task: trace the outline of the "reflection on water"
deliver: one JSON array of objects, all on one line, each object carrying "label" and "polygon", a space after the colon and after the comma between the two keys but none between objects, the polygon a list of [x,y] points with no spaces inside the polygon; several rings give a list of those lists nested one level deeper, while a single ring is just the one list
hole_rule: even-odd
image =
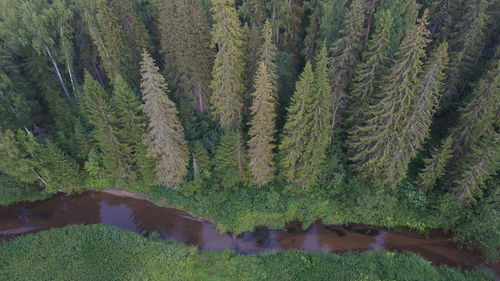
[{"label": "reflection on water", "polygon": [[196,246],[204,250],[219,250],[226,249],[233,250],[241,254],[247,254],[290,249],[301,249],[309,251],[337,252],[383,249],[398,251],[407,250],[415,252],[435,264],[444,264],[469,268],[481,263],[484,258],[478,253],[459,248],[443,231],[434,231],[426,238],[412,231],[393,232],[388,229],[355,224],[342,226],[324,225],[318,222],[306,230],[302,230],[300,223],[290,223],[282,230],[270,230],[264,227],[259,227],[253,232],[244,233],[238,236],[218,233],[212,223],[192,217],[186,213],[173,208],[159,207],[147,201],[131,198],[126,198],[106,193],[94,192],[86,192],[70,196],[58,195],[43,201],[28,203],[22,203],[0,209],[0,240],[8,239],[18,235],[74,224],[91,224],[100,223],[144,234],[158,231],[163,239],[169,239]]}]

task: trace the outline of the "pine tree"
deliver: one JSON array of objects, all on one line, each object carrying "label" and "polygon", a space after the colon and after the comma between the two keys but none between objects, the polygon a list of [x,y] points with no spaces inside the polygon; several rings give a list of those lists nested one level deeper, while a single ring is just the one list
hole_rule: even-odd
[{"label": "pine tree", "polygon": [[213,56],[213,48],[210,47],[210,34],[207,19],[198,0],[163,0],[160,4],[160,12],[159,23],[161,48],[165,59],[165,68],[168,72],[173,83],[179,87],[179,96],[201,115],[208,110],[208,103],[210,96],[210,91],[209,87]]},{"label": "pine tree", "polygon": [[224,188],[231,188],[238,184],[246,183],[248,178],[247,156],[244,145],[242,133],[239,131],[231,131],[225,133],[221,138],[220,143],[215,153],[214,160],[215,164],[214,168],[214,172]]},{"label": "pine tree", "polygon": [[362,38],[364,34],[365,6],[365,0],[354,0],[351,5],[350,9],[346,16],[344,23],[345,27],[341,32],[341,37],[332,44],[332,53],[330,67],[330,79],[332,87],[332,117],[331,126],[335,126],[342,118],[347,96],[346,91],[350,88],[353,70],[359,59],[359,54],[362,49]]},{"label": "pine tree", "polygon": [[[364,125],[354,130],[352,144],[356,155],[350,159],[357,163],[359,171],[368,175],[374,175],[382,180],[387,186],[394,187],[398,185],[405,175],[410,161],[421,143],[421,134],[418,140],[414,140],[415,135],[412,130],[416,127],[408,122],[416,120],[419,116],[415,109],[420,106],[419,97],[426,97],[435,93],[424,88],[424,91],[418,92],[421,87],[422,60],[426,58],[425,49],[429,41],[427,37],[430,32],[426,29],[427,21],[427,10],[422,17],[414,27],[410,29],[403,40],[395,62],[386,78],[386,85],[382,90],[384,97],[371,107],[367,113],[368,119]],[[427,95],[422,94],[427,91]]]},{"label": "pine tree", "polygon": [[315,73],[314,71],[315,81],[315,91],[312,100],[311,114],[312,118],[311,130],[305,153],[305,164],[301,173],[306,180],[305,186],[312,186],[316,184],[326,159],[327,151],[330,144],[332,131],[330,122],[332,117],[332,113],[329,106],[331,99],[331,90],[329,78],[328,60],[327,47],[323,45],[316,58]]},{"label": "pine tree", "polygon": [[158,183],[172,187],[178,186],[186,175],[187,171],[189,158],[186,140],[184,138],[183,128],[178,117],[178,112],[174,103],[169,99],[167,95],[169,91],[165,81],[159,72],[158,68],[149,54],[144,51],[141,66],[141,88],[145,105],[142,109],[149,119],[148,129],[146,139],[149,154],[155,158],[156,162],[156,172]]},{"label": "pine tree", "polygon": [[444,176],[448,162],[451,158],[453,154],[452,146],[453,144],[453,137],[447,137],[442,143],[440,148],[433,151],[431,158],[424,159],[425,165],[424,169],[419,173],[419,179],[418,183],[422,185],[423,187],[428,189],[432,188],[435,184],[437,180]]},{"label": "pine tree", "polygon": [[274,136],[276,129],[275,121],[276,119],[276,104],[275,93],[276,91],[270,76],[270,72],[267,68],[265,61],[261,61],[256,75],[254,88],[257,89],[252,94],[253,100],[251,110],[252,119],[250,125],[249,134],[251,138],[248,143],[249,147],[250,168],[253,175],[254,179],[258,186],[264,185],[271,181],[274,177],[273,149],[275,148],[275,141]]},{"label": "pine tree", "polygon": [[212,73],[213,79],[210,86],[213,91],[211,101],[212,113],[224,130],[239,128],[242,118],[243,103],[242,98],[244,91],[244,83],[243,79],[244,69],[242,31],[239,20],[236,13],[233,0],[213,0],[212,7],[215,22],[212,33],[212,42],[218,49]]},{"label": "pine tree", "polygon": [[260,49],[259,56],[260,62],[264,62],[267,70],[269,74],[269,78],[274,88],[274,94],[276,98],[278,97],[277,90],[278,85],[277,84],[278,76],[277,71],[278,71],[276,63],[277,57],[277,49],[272,40],[272,27],[270,21],[266,20],[263,25],[262,30],[263,43]]},{"label": "pine tree", "polygon": [[94,80],[87,71],[84,80],[84,94],[80,101],[83,113],[89,123],[93,125],[95,129],[94,135],[99,147],[103,153],[103,162],[106,169],[117,184],[134,182],[136,178],[133,167],[133,161],[131,154],[130,147],[121,142],[115,112],[108,102],[107,94],[103,88]]},{"label": "pine tree", "polygon": [[363,60],[357,66],[355,70],[352,89],[349,102],[350,121],[355,125],[361,125],[364,119],[364,112],[375,99],[374,94],[380,90],[381,83],[381,79],[384,75],[389,64],[388,51],[387,45],[390,40],[392,21],[392,17],[389,12],[376,14],[376,28],[373,37],[368,43],[367,49],[363,55]]},{"label": "pine tree", "polygon": [[305,164],[305,159],[304,152],[309,140],[313,121],[311,113],[315,89],[315,81],[311,63],[308,62],[300,76],[296,86],[295,92],[292,97],[290,106],[287,108],[288,113],[286,122],[284,127],[282,139],[279,148],[281,157],[280,164],[284,177],[290,182],[304,186],[305,182],[302,166]]}]

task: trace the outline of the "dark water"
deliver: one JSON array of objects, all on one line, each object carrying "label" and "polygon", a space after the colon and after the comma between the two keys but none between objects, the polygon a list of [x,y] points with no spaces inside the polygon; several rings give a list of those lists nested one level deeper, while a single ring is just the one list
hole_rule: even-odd
[{"label": "dark water", "polygon": [[196,246],[204,250],[213,250],[230,249],[242,254],[261,253],[259,252],[293,249],[328,252],[363,251],[377,249],[400,251],[405,250],[415,252],[433,264],[465,267],[469,269],[483,262],[483,258],[480,253],[462,249],[451,240],[450,236],[441,231],[433,231],[428,238],[408,230],[396,232],[383,228],[356,224],[340,226],[336,225],[323,225],[319,222],[303,231],[298,223],[289,223],[285,229],[277,230],[269,230],[262,228],[236,236],[218,233],[212,223],[192,216],[176,209],[157,206],[144,200],[97,192],[86,192],[81,194],[68,196],[58,195],[46,200],[32,203],[21,203],[0,209],[0,241],[20,235],[73,224],[92,224],[101,223],[144,234],[158,231],[164,239],[169,239]]}]

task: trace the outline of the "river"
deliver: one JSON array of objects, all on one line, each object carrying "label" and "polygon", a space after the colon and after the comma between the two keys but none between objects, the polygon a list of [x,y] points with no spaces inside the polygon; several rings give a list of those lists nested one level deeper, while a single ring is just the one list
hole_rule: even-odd
[{"label": "river", "polygon": [[[482,253],[466,250],[453,242],[450,235],[441,230],[435,230],[425,237],[411,230],[393,231],[386,228],[358,224],[340,225],[323,225],[319,221],[304,231],[298,222],[290,222],[284,229],[274,230],[260,228],[253,232],[247,232],[237,236],[218,233],[210,221],[194,217],[185,212],[169,207],[160,207],[144,199],[102,192],[89,191],[80,194],[66,195],[60,194],[46,200],[35,202],[24,202],[6,207],[0,207],[0,240],[6,240],[21,235],[74,224],[95,224],[100,223],[148,235],[156,231],[166,240],[173,240],[198,247],[203,250],[232,250],[240,254],[251,254],[272,251],[295,249],[339,253],[349,251],[367,251],[377,249],[383,249],[397,252],[404,251],[412,251],[435,265],[445,265],[470,269],[484,261]],[[498,262],[493,267],[498,273]]]}]

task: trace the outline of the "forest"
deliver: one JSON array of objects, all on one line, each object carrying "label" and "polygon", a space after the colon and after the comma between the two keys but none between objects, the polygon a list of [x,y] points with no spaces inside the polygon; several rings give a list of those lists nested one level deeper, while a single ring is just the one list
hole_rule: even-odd
[{"label": "forest", "polygon": [[423,233],[439,228],[449,231],[462,246],[481,251],[491,260],[499,259],[500,235],[500,0],[37,0],[0,0],[0,206],[44,199],[61,192],[69,194],[89,190],[120,189],[143,195],[159,204],[171,205],[215,221],[220,232],[242,233],[260,226],[279,228],[289,221],[301,221],[306,228],[318,220],[331,224],[360,223],[399,229],[410,228]]}]

